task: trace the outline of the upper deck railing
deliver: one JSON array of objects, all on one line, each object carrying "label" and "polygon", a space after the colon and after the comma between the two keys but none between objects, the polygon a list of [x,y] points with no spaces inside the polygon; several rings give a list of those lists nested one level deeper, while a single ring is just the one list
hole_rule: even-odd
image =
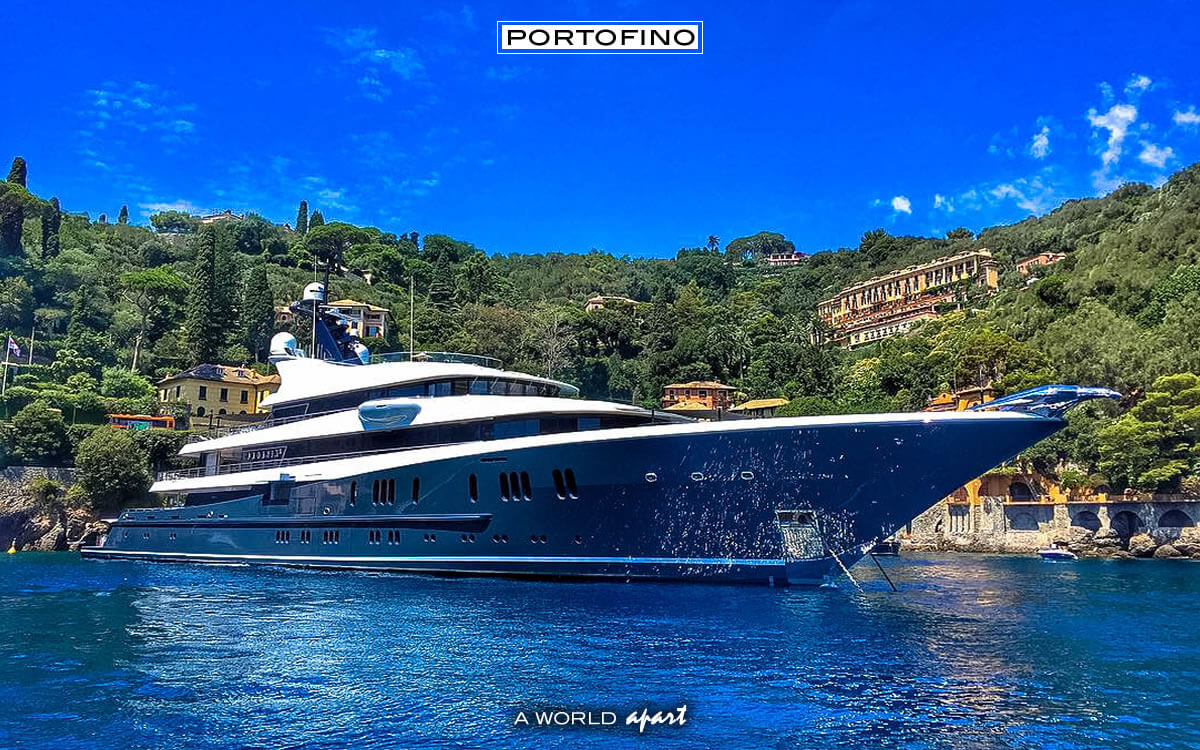
[{"label": "upper deck railing", "polygon": [[423,351],[413,352],[403,351],[374,355],[370,356],[370,363],[397,362],[423,362],[465,364],[474,365],[496,369],[503,369],[503,362],[496,358],[473,354],[450,352],[433,352]]}]

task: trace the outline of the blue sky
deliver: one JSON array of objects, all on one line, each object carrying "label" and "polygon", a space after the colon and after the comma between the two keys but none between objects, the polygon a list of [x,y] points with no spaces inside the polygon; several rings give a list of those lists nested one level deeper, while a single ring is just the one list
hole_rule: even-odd
[{"label": "blue sky", "polygon": [[[1067,198],[1098,195],[1129,179],[1156,183],[1200,157],[1200,72],[1194,46],[1200,6],[1188,3],[762,3],[484,3],[168,4],[8,3],[0,12],[9,64],[0,128],[4,159],[19,153],[28,159],[30,188],[42,196],[58,195],[67,210],[114,215],[124,202],[137,222],[161,208],[254,210],[274,220],[292,222],[302,197],[326,216],[400,232],[447,233],[493,252],[606,251],[637,256],[668,256],[715,233],[724,241],[765,229],[782,232],[807,251],[854,245],[863,231],[881,226],[896,234],[939,234],[958,225],[977,229],[1046,212]],[[705,55],[497,56],[495,21],[705,21]]]}]

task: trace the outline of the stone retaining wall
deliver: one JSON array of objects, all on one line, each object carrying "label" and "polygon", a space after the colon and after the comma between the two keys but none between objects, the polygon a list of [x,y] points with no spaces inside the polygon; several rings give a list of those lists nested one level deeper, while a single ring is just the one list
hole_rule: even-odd
[{"label": "stone retaining wall", "polygon": [[898,534],[904,549],[1009,553],[1028,553],[1058,543],[1065,543],[1075,553],[1083,556],[1200,557],[1200,499],[1180,496],[1158,496],[1151,500],[1117,498],[1093,502],[1041,503],[1011,503],[995,497],[982,497],[978,503],[953,503],[942,500],[913,521],[910,532]]}]

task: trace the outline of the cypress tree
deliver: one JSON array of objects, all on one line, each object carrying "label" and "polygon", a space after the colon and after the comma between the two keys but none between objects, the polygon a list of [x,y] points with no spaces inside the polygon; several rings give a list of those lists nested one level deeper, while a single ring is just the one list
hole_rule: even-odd
[{"label": "cypress tree", "polygon": [[194,261],[191,273],[191,282],[186,309],[185,326],[189,356],[192,364],[208,363],[216,360],[224,340],[224,331],[220,321],[227,312],[218,307],[219,303],[217,288],[217,245],[215,233],[211,226],[205,226],[194,238]]},{"label": "cypress tree", "polygon": [[434,266],[429,291],[430,300],[439,307],[444,307],[449,305],[454,294],[455,282],[454,274],[448,252],[443,251],[438,253]]},{"label": "cypress tree", "polygon": [[296,230],[298,234],[303,235],[307,233],[309,226],[307,201],[301,199],[299,206],[296,222]]},{"label": "cypress tree", "polygon": [[19,185],[26,188],[27,174],[27,167],[26,162],[21,156],[17,156],[13,160],[7,182]]},{"label": "cypress tree", "polygon": [[324,225],[325,223],[323,216],[319,210],[314,210],[309,220],[307,229],[310,230],[318,226]]},{"label": "cypress tree", "polygon": [[269,353],[270,340],[274,331],[274,306],[267,275],[267,253],[262,253],[256,257],[255,261],[248,274],[242,310],[247,346],[256,361],[265,361]]},{"label": "cypress tree", "polygon": [[102,225],[107,224],[107,217],[106,213],[101,213],[98,218],[98,223]]},{"label": "cypress tree", "polygon": [[118,224],[128,224],[129,217],[129,213],[127,205],[122,205],[119,213],[118,220]]},{"label": "cypress tree", "polygon": [[58,255],[60,248],[60,241],[59,236],[61,221],[61,209],[57,197],[52,197],[43,209],[42,220],[42,260],[47,260]]},{"label": "cypress tree", "polygon": [[[18,256],[22,255],[21,235],[25,213],[18,196],[14,196],[15,203],[11,210],[5,211],[6,215],[0,225],[0,256]],[[26,184],[27,170],[25,159],[17,155],[13,161],[7,182],[19,186],[23,190]],[[5,268],[5,274],[10,269]]]}]

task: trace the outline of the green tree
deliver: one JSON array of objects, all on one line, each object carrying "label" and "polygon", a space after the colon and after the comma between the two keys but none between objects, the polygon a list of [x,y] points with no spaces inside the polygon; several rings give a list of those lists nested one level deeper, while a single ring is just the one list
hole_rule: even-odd
[{"label": "green tree", "polygon": [[128,224],[129,220],[129,211],[127,205],[122,205],[119,212],[118,221],[119,224],[124,225]]},{"label": "green tree", "polygon": [[211,227],[203,227],[195,237],[195,257],[192,267],[187,305],[185,326],[190,360],[194,364],[214,362],[225,342],[226,329],[222,323],[229,311],[221,307],[222,294],[218,291],[218,256],[215,234]]},{"label": "green tree", "polygon": [[58,465],[70,456],[70,445],[67,428],[60,411],[50,408],[44,401],[36,401],[24,407],[13,417],[12,424],[13,454],[27,464],[42,465]]},{"label": "green tree", "polygon": [[309,231],[316,227],[324,225],[325,221],[322,213],[318,210],[313,210],[309,219],[307,229]]},{"label": "green tree", "polygon": [[246,343],[252,357],[258,361],[266,361],[275,324],[274,304],[268,280],[267,267],[267,259],[265,254],[257,257],[249,272],[245,288],[245,298],[242,306],[243,326],[246,333]]},{"label": "green tree", "polygon": [[301,200],[299,204],[298,212],[296,220],[296,232],[303,237],[308,231],[309,227],[308,206],[306,200]]},{"label": "green tree", "polygon": [[61,247],[59,234],[61,226],[61,209],[58,198],[53,196],[45,206],[42,213],[42,257],[43,261],[57,256]]},{"label": "green tree", "polygon": [[493,268],[491,262],[483,252],[476,252],[463,263],[456,277],[454,298],[460,304],[471,302],[488,305],[497,303],[501,283],[499,277]]},{"label": "green tree", "polygon": [[1179,373],[1158,378],[1142,400],[1128,413],[1098,432],[1099,467],[1117,486],[1131,486],[1148,490],[1174,490],[1185,476],[1200,474],[1200,376],[1192,373]]},{"label": "green tree", "polygon": [[161,233],[175,234],[195,232],[199,225],[198,220],[184,212],[171,210],[160,212],[151,216],[150,221],[155,230]]},{"label": "green tree", "polygon": [[27,165],[25,159],[20,156],[16,156],[13,160],[7,180],[9,183],[21,186],[23,188],[27,186]]},{"label": "green tree", "polygon": [[173,319],[178,304],[188,292],[187,284],[175,274],[162,268],[149,268],[143,270],[125,273],[121,278],[124,299],[135,309],[137,317],[137,331],[130,369],[136,373],[145,337],[159,321]]},{"label": "green tree", "polygon": [[139,502],[144,498],[150,484],[146,458],[128,431],[102,428],[94,431],[80,443],[75,457],[76,483],[73,493],[76,501],[86,503],[98,512],[112,512],[128,504]]},{"label": "green tree", "polygon": [[787,253],[795,253],[795,245],[781,234],[764,231],[751,236],[738,238],[730,242],[726,249],[726,255],[731,259],[739,261],[747,261],[760,259],[772,254]]},{"label": "green tree", "polygon": [[116,398],[139,399],[152,398],[156,396],[156,390],[154,384],[148,379],[126,369],[117,367],[118,368],[107,368],[103,371],[100,389],[102,395]]}]

